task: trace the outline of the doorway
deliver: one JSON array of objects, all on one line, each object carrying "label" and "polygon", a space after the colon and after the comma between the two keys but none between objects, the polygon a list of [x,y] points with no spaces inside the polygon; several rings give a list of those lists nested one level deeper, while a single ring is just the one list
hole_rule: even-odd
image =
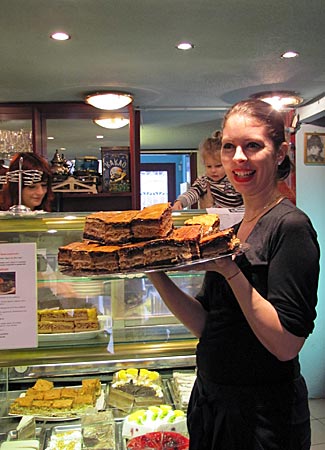
[{"label": "doorway", "polygon": [[140,197],[141,209],[156,203],[163,203],[172,202],[176,199],[175,176],[175,163],[142,163],[140,166]]}]

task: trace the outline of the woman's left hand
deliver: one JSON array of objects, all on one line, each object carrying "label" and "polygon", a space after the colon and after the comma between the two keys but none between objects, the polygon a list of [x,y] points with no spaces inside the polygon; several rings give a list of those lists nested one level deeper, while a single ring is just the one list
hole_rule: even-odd
[{"label": "woman's left hand", "polygon": [[205,262],[200,263],[200,262],[192,264],[183,268],[177,270],[184,271],[213,271],[218,272],[226,278],[232,275],[236,269],[238,269],[237,265],[234,261],[231,255],[228,256]]}]

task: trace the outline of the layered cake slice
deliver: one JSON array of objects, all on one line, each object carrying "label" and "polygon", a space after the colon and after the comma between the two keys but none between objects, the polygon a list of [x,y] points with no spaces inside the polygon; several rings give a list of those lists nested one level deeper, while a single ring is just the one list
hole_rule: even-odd
[{"label": "layered cake slice", "polygon": [[140,269],[145,267],[144,249],[147,242],[140,242],[133,244],[127,244],[120,247],[118,251],[119,267],[121,271],[125,271],[133,269]]},{"label": "layered cake slice", "polygon": [[83,235],[84,239],[88,239],[103,244],[116,244],[128,242],[132,237],[131,230],[131,220],[137,215],[138,211],[136,210],[129,210],[127,211],[101,212],[90,214],[86,218]]},{"label": "layered cake slice", "polygon": [[144,208],[140,211],[137,214],[131,221],[131,228],[134,239],[139,240],[154,239],[168,236],[173,228],[171,203],[161,203],[159,204],[155,204]]},{"label": "layered cake slice", "polygon": [[123,411],[129,412],[134,407],[145,406],[162,403],[164,397],[161,377],[158,372],[145,369],[139,369],[130,368],[125,370],[121,370],[115,373],[110,387],[108,401],[109,406],[115,407]]},{"label": "layered cake slice", "polygon": [[201,238],[199,244],[201,256],[203,258],[212,258],[217,256],[231,251],[238,247],[240,243],[239,239],[236,236],[233,228],[229,228],[218,232],[207,235]]},{"label": "layered cake slice", "polygon": [[61,309],[50,310],[52,309],[38,310],[38,334],[63,333],[69,333],[85,331],[92,331],[100,329],[97,315],[98,313],[96,307],[92,308]]},{"label": "layered cake slice", "polygon": [[194,225],[189,225],[180,227],[176,229],[172,232],[171,237],[175,242],[180,242],[189,245],[192,256],[192,261],[200,257],[199,242],[202,236],[202,227],[199,223]]},{"label": "layered cake slice", "polygon": [[92,250],[96,249],[100,245],[93,243],[85,243],[78,247],[73,249],[71,255],[71,260],[72,266],[74,270],[96,270],[90,254]]},{"label": "layered cake slice", "polygon": [[104,246],[99,246],[90,251],[90,257],[92,264],[96,271],[119,272],[119,265],[118,252],[121,247],[114,245],[102,245]]},{"label": "layered cake slice", "polygon": [[201,214],[203,215],[194,216],[190,219],[187,219],[184,223],[185,226],[197,225],[201,225],[202,235],[210,234],[219,231],[220,221],[220,217],[216,214]]},{"label": "layered cake slice", "polygon": [[66,265],[71,266],[72,264],[72,251],[77,249],[80,248],[84,247],[85,242],[73,242],[66,245],[62,246],[59,247],[58,258],[58,263],[62,265]]}]

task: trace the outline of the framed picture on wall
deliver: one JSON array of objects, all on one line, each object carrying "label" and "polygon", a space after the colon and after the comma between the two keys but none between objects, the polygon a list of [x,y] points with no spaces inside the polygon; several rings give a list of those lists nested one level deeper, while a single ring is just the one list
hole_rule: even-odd
[{"label": "framed picture on wall", "polygon": [[305,133],[304,138],[304,160],[305,164],[310,165],[314,165],[325,164],[325,156],[324,152],[325,140],[325,133]]},{"label": "framed picture on wall", "polygon": [[116,193],[129,192],[131,191],[130,176],[130,151],[129,147],[101,147],[102,165],[102,182],[103,192],[109,192]]}]

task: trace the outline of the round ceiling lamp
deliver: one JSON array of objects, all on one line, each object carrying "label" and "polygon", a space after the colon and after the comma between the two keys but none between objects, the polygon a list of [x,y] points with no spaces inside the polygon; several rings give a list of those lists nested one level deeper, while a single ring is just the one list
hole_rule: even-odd
[{"label": "round ceiling lamp", "polygon": [[300,96],[293,92],[287,91],[267,91],[251,95],[250,97],[255,99],[259,99],[270,104],[273,108],[278,110],[295,107],[299,105],[304,100]]},{"label": "round ceiling lamp", "polygon": [[126,93],[120,92],[97,92],[92,94],[86,95],[85,102],[97,108],[105,110],[115,110],[120,109],[126,106],[131,103],[133,99],[132,95]]},{"label": "round ceiling lamp", "polygon": [[111,129],[118,129],[123,127],[129,124],[129,119],[128,119],[124,117],[115,117],[113,118],[99,119],[95,119],[93,122],[98,125],[104,128]]}]

